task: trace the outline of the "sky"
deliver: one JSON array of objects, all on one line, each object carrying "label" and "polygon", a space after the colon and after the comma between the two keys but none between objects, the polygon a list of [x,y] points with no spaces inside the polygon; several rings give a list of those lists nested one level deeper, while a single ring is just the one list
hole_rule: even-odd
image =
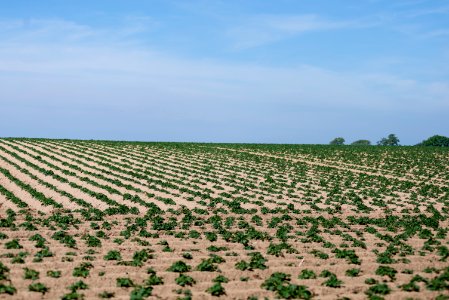
[{"label": "sky", "polygon": [[445,0],[247,0],[243,1],[225,0],[17,0],[0,2],[0,136],[155,141],[275,143],[327,143],[335,137],[344,137],[348,143],[360,139],[368,139],[374,143],[391,133],[396,134],[404,145],[415,144],[435,134],[449,136],[449,2]]}]

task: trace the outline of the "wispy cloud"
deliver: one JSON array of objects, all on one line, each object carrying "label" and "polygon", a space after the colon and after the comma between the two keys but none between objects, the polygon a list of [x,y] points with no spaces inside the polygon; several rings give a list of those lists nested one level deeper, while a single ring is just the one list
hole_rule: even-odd
[{"label": "wispy cloud", "polygon": [[449,28],[443,28],[439,29],[431,30],[422,35],[423,37],[428,38],[445,37],[449,35]]},{"label": "wispy cloud", "polygon": [[[193,108],[208,102],[236,103],[243,102],[247,104],[266,103],[292,104],[313,107],[327,106],[380,109],[402,109],[405,103],[409,101],[408,109],[419,109],[429,102],[444,106],[442,99],[449,96],[443,86],[420,83],[416,81],[387,74],[365,74],[333,71],[308,65],[302,65],[288,68],[272,67],[243,63],[198,60],[169,56],[158,51],[135,46],[134,39],[129,36],[114,40],[105,37],[103,29],[98,30],[71,22],[48,20],[41,20],[22,27],[14,39],[14,43],[0,42],[0,74],[3,78],[0,84],[0,99],[19,99],[26,102],[45,98],[49,101],[93,101],[119,105],[126,99],[127,104],[138,103],[146,106],[162,99],[171,103],[190,102]],[[335,28],[346,25],[335,23],[320,23],[313,16],[302,19],[278,20],[272,19],[270,27],[285,31],[299,32],[323,28]],[[31,88],[19,90],[18,84],[26,84]],[[97,42],[91,44],[91,38]]]},{"label": "wispy cloud", "polygon": [[449,5],[444,5],[446,6],[442,6],[431,8],[425,8],[417,9],[405,12],[404,15],[405,17],[412,18],[421,17],[431,15],[442,15],[449,14]]},{"label": "wispy cloud", "polygon": [[117,33],[121,36],[131,36],[133,35],[152,31],[160,26],[160,23],[153,18],[148,16],[138,15],[128,15],[123,18],[122,22],[123,26],[119,28]]},{"label": "wispy cloud", "polygon": [[[181,128],[190,136],[187,128],[206,131],[214,126],[209,136],[215,137],[217,129],[227,133],[229,140],[248,123],[255,124],[241,142],[258,133],[261,141],[266,141],[259,124],[269,124],[264,128],[276,138],[293,128],[310,128],[312,122],[319,127],[324,115],[337,121],[338,114],[345,112],[349,117],[352,113],[362,111],[369,118],[376,114],[407,114],[415,116],[424,113],[441,113],[449,110],[449,85],[443,80],[430,80],[426,82],[393,73],[368,70],[362,71],[352,70],[338,71],[309,64],[293,64],[287,67],[280,67],[221,59],[197,59],[168,53],[143,43],[141,34],[159,25],[150,18],[132,17],[113,27],[95,27],[63,19],[4,20],[0,32],[0,106],[12,116],[27,110],[32,117],[37,110],[45,118],[77,112],[77,116],[91,116],[91,123],[85,131],[90,134],[92,127],[99,126],[98,115],[104,120],[104,127],[133,132],[139,127],[139,138],[147,135],[146,128],[164,125],[175,133]],[[363,22],[346,22],[327,21],[315,15],[285,17],[265,16],[263,25],[274,35],[287,36],[322,30],[336,30],[364,26]],[[159,128],[161,139],[168,139],[163,130]],[[73,120],[71,128],[75,128],[79,121],[78,117]],[[129,118],[117,125],[125,113]],[[13,123],[2,118],[0,125]],[[253,24],[254,31],[260,32],[260,26]],[[196,124],[194,128],[187,124]],[[122,138],[131,138],[125,134]],[[274,138],[270,141],[282,141]]]},{"label": "wispy cloud", "polygon": [[284,39],[311,32],[327,31],[354,28],[364,28],[374,26],[379,24],[379,20],[375,19],[357,20],[329,20],[318,15],[314,14],[306,14],[304,15],[265,15],[251,16],[245,19],[240,25],[229,29],[227,35],[231,40],[235,49],[246,49],[263,45],[279,41]]},{"label": "wispy cloud", "polygon": [[56,41],[60,43],[82,43],[86,42],[102,44],[107,41],[111,42],[116,41],[122,41],[127,38],[150,31],[159,24],[150,17],[142,16],[126,16],[122,18],[119,26],[111,27],[94,27],[76,22],[58,18],[45,19],[31,18],[12,20],[0,20],[0,35],[3,45],[7,45],[13,43],[40,43]]}]

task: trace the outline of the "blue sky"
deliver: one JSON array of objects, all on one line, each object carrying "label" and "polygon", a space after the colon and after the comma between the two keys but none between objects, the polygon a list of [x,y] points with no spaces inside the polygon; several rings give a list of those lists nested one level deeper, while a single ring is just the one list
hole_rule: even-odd
[{"label": "blue sky", "polygon": [[402,144],[414,144],[434,134],[449,135],[449,2],[440,0],[349,0],[341,1],[271,0],[222,1],[208,0],[98,0],[94,1],[74,0],[17,0],[0,3],[0,136],[168,141],[307,143],[325,143],[337,136],[344,136],[348,142],[363,138],[375,142],[390,133],[396,133]]}]

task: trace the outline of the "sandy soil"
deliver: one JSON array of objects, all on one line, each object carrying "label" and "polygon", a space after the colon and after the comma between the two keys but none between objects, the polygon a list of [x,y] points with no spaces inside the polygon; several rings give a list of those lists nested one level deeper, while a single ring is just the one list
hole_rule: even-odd
[{"label": "sandy soil", "polygon": [[[69,286],[80,280],[88,285],[88,289],[76,291],[87,299],[98,299],[101,292],[113,292],[116,299],[128,299],[133,287],[117,287],[117,278],[129,278],[137,285],[144,285],[149,275],[146,270],[151,267],[165,283],[153,286],[151,299],[175,299],[181,295],[176,292],[189,290],[194,299],[215,299],[207,290],[219,274],[226,277],[222,299],[277,298],[276,292],[265,289],[262,285],[275,271],[291,275],[290,284],[304,285],[316,299],[366,299],[370,288],[369,279],[388,286],[390,290],[386,295],[376,294],[387,299],[432,299],[449,292],[449,282],[436,290],[429,289],[429,283],[443,273],[449,263],[442,258],[442,247],[449,245],[449,239],[445,228],[449,228],[449,219],[440,218],[436,229],[419,220],[433,217],[432,208],[447,218],[448,214],[447,194],[436,184],[432,196],[420,193],[424,182],[418,177],[410,187],[400,185],[409,179],[373,170],[370,166],[353,167],[349,164],[330,160],[312,161],[278,153],[212,146],[192,146],[181,148],[157,145],[139,146],[128,144],[113,147],[106,144],[83,142],[20,140],[0,140],[0,145],[39,167],[51,169],[44,161],[48,161],[62,170],[74,172],[74,177],[54,168],[54,173],[76,184],[104,194],[117,202],[138,207],[140,214],[104,216],[102,220],[89,220],[74,210],[80,208],[60,193],[47,187],[0,159],[0,167],[7,169],[15,177],[63,205],[68,211],[46,207],[0,174],[0,184],[33,208],[22,212],[0,194],[0,224],[7,224],[7,209],[17,211],[13,226],[0,227],[0,262],[10,270],[0,284],[12,284],[17,292],[12,296],[0,293],[0,299],[58,299],[70,292]],[[0,150],[0,154],[40,179],[103,210],[109,206],[87,194],[40,172]],[[176,283],[177,273],[167,270],[176,261],[184,261],[193,268],[185,273],[197,282],[191,286],[182,287]],[[129,193],[158,206],[162,211],[147,218],[145,226],[141,223],[148,208],[123,199],[122,194]],[[89,178],[120,191],[120,196],[79,179],[86,175],[63,162],[80,166],[84,170],[104,177],[100,179],[93,176]],[[265,260],[265,269],[240,270],[235,265],[242,261],[251,262],[251,253],[259,252]],[[198,270],[197,265],[216,254],[225,261],[213,264],[218,268],[211,272]],[[29,238],[38,233],[45,239],[44,244],[53,255],[36,261],[36,256],[43,248]],[[146,250],[151,256],[139,266],[124,265],[119,262],[132,261],[137,251]],[[62,229],[77,242],[73,249],[55,239],[53,235]],[[410,215],[420,226],[412,236],[400,237],[413,228],[411,223],[393,223]],[[340,287],[325,286],[328,279],[320,276],[323,271],[331,272],[342,282]],[[415,282],[420,291],[411,292],[403,289],[417,274],[426,282]],[[268,250],[283,241],[290,245],[291,253],[284,249],[276,256]],[[256,232],[270,238],[262,241],[254,237],[245,242],[237,240],[239,236]],[[75,269],[84,263],[92,264],[86,277],[76,277]],[[50,289],[44,294],[29,290],[29,284],[41,282]],[[154,229],[160,216],[165,223],[174,223],[172,230]],[[391,267],[395,273],[392,277],[376,274],[380,266]],[[105,179],[114,180],[140,188],[142,192],[131,191]],[[359,258],[357,263],[336,254],[345,249]],[[38,279],[24,279],[25,267],[39,272]],[[150,180],[161,180],[156,184],[132,177],[128,172],[149,176]],[[298,279],[303,270],[311,270],[317,275],[314,279]],[[118,251],[121,257],[119,261],[104,259],[110,250]],[[221,217],[221,234],[210,218],[216,216]],[[202,194],[198,196],[170,187],[167,183]],[[46,274],[50,270],[61,270],[60,278],[51,278]],[[22,249],[8,249],[8,244],[16,238]],[[101,241],[101,246],[88,245],[87,234],[91,239]],[[165,204],[155,197],[171,198],[176,204]],[[390,262],[379,262],[382,253],[389,253]],[[353,278],[346,273],[351,269],[359,269],[359,275]],[[65,227],[63,219],[72,217],[78,220]],[[350,221],[364,216],[367,222],[358,224]],[[209,233],[217,233],[217,240],[208,240]],[[245,157],[246,153],[256,153],[259,158]],[[107,168],[102,162],[110,163],[118,169]],[[391,226],[382,225],[384,220],[390,220]],[[232,233],[226,241],[224,232]],[[190,224],[187,220],[190,213],[193,218]],[[213,252],[211,246],[218,247],[219,251]],[[28,154],[15,150],[14,145]],[[141,234],[143,229],[150,235]],[[149,198],[146,193],[156,195]],[[31,222],[36,228],[29,228]]]}]

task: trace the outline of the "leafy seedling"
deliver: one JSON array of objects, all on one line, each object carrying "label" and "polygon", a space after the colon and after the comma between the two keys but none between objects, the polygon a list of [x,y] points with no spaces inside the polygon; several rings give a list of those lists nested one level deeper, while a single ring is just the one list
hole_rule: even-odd
[{"label": "leafy seedling", "polygon": [[193,286],[196,282],[193,278],[189,276],[184,274],[180,274],[175,280],[176,284],[177,284],[183,287],[186,286]]},{"label": "leafy seedling", "polygon": [[38,292],[44,294],[50,289],[43,284],[38,282],[37,283],[33,283],[28,286],[29,291],[36,292]]},{"label": "leafy seedling", "polygon": [[316,279],[317,277],[316,273],[312,270],[307,269],[303,269],[298,277],[300,279]]},{"label": "leafy seedling", "polygon": [[191,270],[191,266],[187,265],[185,262],[181,261],[178,261],[174,263],[166,270],[172,272],[176,272],[181,273],[188,272]]},{"label": "leafy seedling", "polygon": [[225,292],[225,291],[224,287],[220,284],[222,283],[216,283],[210,287],[205,291],[209,293],[213,296],[217,296],[216,297],[227,294]]},{"label": "leafy seedling", "polygon": [[128,278],[116,278],[116,283],[117,287],[123,287],[125,288],[134,287],[134,284],[132,280]]}]

